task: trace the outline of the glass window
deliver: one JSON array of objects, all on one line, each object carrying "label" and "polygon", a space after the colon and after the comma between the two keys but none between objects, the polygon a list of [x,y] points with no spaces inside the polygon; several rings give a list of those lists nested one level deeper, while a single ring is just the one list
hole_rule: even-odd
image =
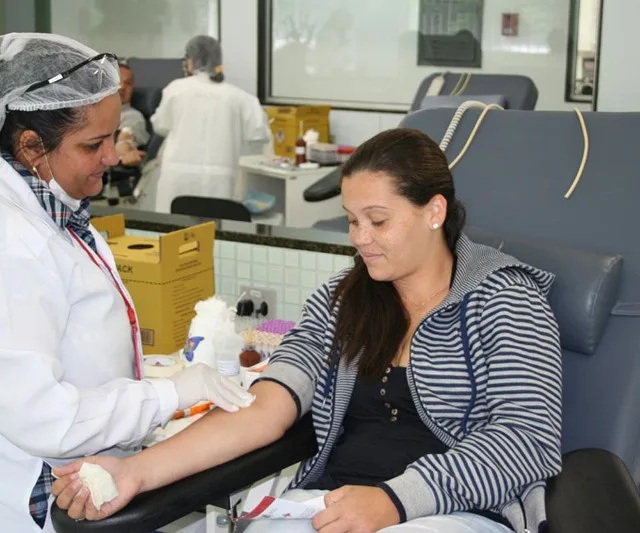
[{"label": "glass window", "polygon": [[[567,102],[565,93],[570,33],[570,8],[574,0],[351,0],[266,0],[262,5],[261,21],[260,96],[266,103],[279,104],[329,103],[335,108],[407,111],[422,80],[432,74],[445,71],[487,74],[526,75],[534,81],[539,93],[536,109],[551,110],[571,109],[576,104]],[[580,77],[588,74],[590,63],[586,54],[581,64]],[[473,37],[462,43],[460,33]],[[440,61],[432,48],[439,45]],[[429,47],[421,46],[430,35]],[[430,5],[430,15],[425,19],[424,14]]]},{"label": "glass window", "polygon": [[177,58],[182,57],[186,43],[193,35],[206,34],[219,38],[219,0],[50,0],[51,15],[51,32],[73,37],[99,51],[109,51],[123,57],[164,58]]}]

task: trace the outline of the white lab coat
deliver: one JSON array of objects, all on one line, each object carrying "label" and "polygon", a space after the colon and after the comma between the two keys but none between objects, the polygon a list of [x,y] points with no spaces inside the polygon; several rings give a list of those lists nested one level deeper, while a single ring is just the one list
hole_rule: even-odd
[{"label": "white lab coat", "polygon": [[199,73],[193,76],[172,81],[163,91],[162,100],[151,120],[155,132],[165,138],[156,198],[156,211],[169,213],[172,199],[178,196],[187,195],[226,198],[232,198],[238,169],[238,162],[243,142],[269,142],[270,135],[266,117],[257,98],[226,82],[216,83],[210,80],[207,74]]},{"label": "white lab coat", "polygon": [[[150,430],[166,422],[177,407],[178,400],[174,385],[168,380],[134,381],[134,346],[125,304],[113,283],[92,261],[86,251],[57,226],[43,209],[26,183],[4,160],[0,160],[0,531],[25,533],[41,531],[29,516],[28,501],[44,460],[55,466],[85,455],[107,452],[111,454],[138,446]],[[92,228],[101,257],[107,262],[119,281],[113,258],[104,239]],[[49,518],[43,531],[54,532]]]}]

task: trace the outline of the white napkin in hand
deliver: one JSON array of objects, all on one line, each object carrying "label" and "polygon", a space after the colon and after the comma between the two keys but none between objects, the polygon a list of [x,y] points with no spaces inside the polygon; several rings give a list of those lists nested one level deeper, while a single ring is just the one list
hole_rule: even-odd
[{"label": "white napkin in hand", "polygon": [[110,502],[119,496],[119,492],[117,486],[110,473],[98,465],[85,462],[81,467],[78,474],[82,483],[90,492],[91,499],[94,506],[99,511],[104,503]]}]

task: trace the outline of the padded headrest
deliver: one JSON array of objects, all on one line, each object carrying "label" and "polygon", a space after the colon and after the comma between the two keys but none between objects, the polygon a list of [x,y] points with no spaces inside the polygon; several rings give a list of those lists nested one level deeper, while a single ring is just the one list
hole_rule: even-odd
[{"label": "padded headrest", "polygon": [[617,300],[622,273],[623,258],[618,255],[608,255],[566,247],[546,244],[534,240],[511,238],[503,238],[495,233],[469,227],[465,232],[473,241],[495,247],[525,263],[555,274],[556,278],[549,296],[549,301],[558,323],[560,331],[561,344],[563,349],[590,355],[594,353],[606,326],[608,318]]},{"label": "padded headrest", "polygon": [[162,96],[162,89],[154,87],[144,88],[136,87],[133,92],[131,102],[132,107],[140,111],[147,119],[151,117],[160,103]]},{"label": "padded headrest", "polygon": [[420,109],[449,108],[457,108],[463,103],[470,100],[477,101],[487,104],[497,104],[506,109],[507,107],[507,98],[503,95],[469,95],[465,94],[456,96],[448,95],[426,95],[422,100],[420,104]]}]

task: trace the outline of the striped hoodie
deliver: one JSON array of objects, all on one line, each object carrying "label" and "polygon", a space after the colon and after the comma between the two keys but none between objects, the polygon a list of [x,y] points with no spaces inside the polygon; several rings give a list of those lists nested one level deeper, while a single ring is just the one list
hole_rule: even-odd
[{"label": "striped hoodie", "polygon": [[[546,298],[555,277],[492,248],[474,243],[462,234],[456,245],[457,265],[452,287],[444,301],[423,319],[412,338],[407,380],[417,412],[426,426],[450,449],[444,454],[426,455],[408,466],[402,474],[386,482],[384,489],[393,497],[403,519],[475,509],[491,510],[505,515],[517,533],[537,532],[546,518],[544,494],[546,479],[561,472],[561,352],[557,324]],[[301,464],[290,488],[301,488],[321,475],[340,433],[357,376],[357,366],[330,357],[338,309],[330,305],[333,293],[345,271],[331,278],[306,301],[300,322],[285,338],[261,379],[276,381],[289,390],[297,404],[300,417],[311,409],[318,445],[318,453]]]}]

